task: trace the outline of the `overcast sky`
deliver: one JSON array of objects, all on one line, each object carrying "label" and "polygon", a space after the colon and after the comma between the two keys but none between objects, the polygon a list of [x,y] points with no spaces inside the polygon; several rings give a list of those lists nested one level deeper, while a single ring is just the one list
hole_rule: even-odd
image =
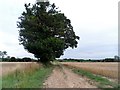
[{"label": "overcast sky", "polygon": [[[87,59],[89,58],[94,59],[99,58],[97,59],[109,57],[114,57],[114,55],[118,55],[118,1],[120,1],[120,0],[49,0],[51,4],[52,3],[55,3],[58,8],[59,6],[59,10],[67,16],[67,18],[69,18],[76,34],[76,35],[80,36],[80,40],[77,42],[79,43],[77,48],[73,49],[70,48],[65,51],[63,56],[60,57],[63,58],[83,58]],[[18,37],[19,35],[17,25],[18,18],[24,10],[24,4],[29,2],[33,4],[34,4],[36,0],[0,0],[0,13],[1,11],[0,18],[0,51],[7,51],[9,56],[22,57],[34,57],[33,55],[24,50],[23,46],[21,45],[19,45]]]}]

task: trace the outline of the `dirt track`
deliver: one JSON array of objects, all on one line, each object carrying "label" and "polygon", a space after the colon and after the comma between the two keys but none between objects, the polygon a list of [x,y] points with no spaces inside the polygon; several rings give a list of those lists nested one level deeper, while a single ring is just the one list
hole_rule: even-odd
[{"label": "dirt track", "polygon": [[91,82],[86,78],[78,75],[74,73],[69,69],[65,67],[61,66],[63,67],[56,67],[53,71],[53,72],[48,78],[45,82],[44,85],[45,88],[96,88],[96,86],[92,85],[92,82]]}]

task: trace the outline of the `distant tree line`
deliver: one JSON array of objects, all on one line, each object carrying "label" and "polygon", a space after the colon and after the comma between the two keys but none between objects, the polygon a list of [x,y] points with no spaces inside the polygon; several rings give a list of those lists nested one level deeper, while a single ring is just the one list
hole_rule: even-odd
[{"label": "distant tree line", "polygon": [[7,51],[0,51],[0,61],[3,62],[33,62],[37,61],[37,60],[29,58],[30,57],[18,58],[7,56]]},{"label": "distant tree line", "polygon": [[120,59],[108,58],[103,59],[99,60],[95,60],[89,59],[88,60],[82,59],[73,59],[69,58],[71,59],[60,59],[57,61],[64,62],[120,62]]},{"label": "distant tree line", "polygon": [[33,59],[32,59],[28,57],[20,58],[10,57],[6,57],[8,58],[4,58],[3,57],[2,62],[33,62],[38,61]]},{"label": "distant tree line", "polygon": [[[89,60],[81,59],[60,59],[57,61],[64,62],[120,62],[120,59],[116,60],[113,58],[104,58],[106,59],[97,60],[87,59]],[[28,57],[20,58],[10,57],[6,57],[8,58],[2,58],[2,62],[37,62],[37,60],[32,59]]]}]

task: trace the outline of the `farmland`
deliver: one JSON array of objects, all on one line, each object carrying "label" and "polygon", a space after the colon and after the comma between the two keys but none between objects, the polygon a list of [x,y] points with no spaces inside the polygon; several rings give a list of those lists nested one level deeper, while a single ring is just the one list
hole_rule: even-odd
[{"label": "farmland", "polygon": [[76,62],[61,62],[62,64],[68,66],[77,68],[92,72],[92,73],[104,76],[115,79],[118,79],[118,63],[116,62],[80,62],[82,63]]},{"label": "farmland", "polygon": [[46,68],[48,67],[43,67],[43,65],[39,63],[33,62],[4,62],[6,63],[1,63],[2,68],[1,66],[2,72],[1,74],[2,78],[2,88],[41,88],[43,86],[43,82],[51,72],[52,71],[52,67]]},{"label": "farmland", "polygon": [[1,62],[0,65],[1,66],[0,69],[1,71],[0,76],[3,76],[16,71],[16,70],[20,70],[24,71],[27,70],[25,71],[30,70],[37,68],[41,67],[39,66],[41,65],[35,62]]},{"label": "farmland", "polygon": [[[2,78],[3,82],[2,85],[3,87],[12,88],[42,88],[40,87],[49,88],[100,88],[98,87],[103,88],[108,87],[112,88],[113,87],[117,87],[117,83],[118,82],[114,83],[118,78],[118,63],[114,62],[54,62],[54,70],[52,65],[52,68],[44,68],[42,64],[39,64],[35,62],[3,62],[1,63],[2,67]],[[103,84],[96,84],[96,82],[99,83],[99,82]],[[107,77],[109,78],[103,78],[103,76]],[[72,68],[74,68],[74,71],[72,71]],[[94,74],[97,75],[99,76],[94,76]],[[84,77],[87,76],[89,77]],[[77,74],[78,72],[78,76]],[[92,73],[89,73],[90,72]]]}]

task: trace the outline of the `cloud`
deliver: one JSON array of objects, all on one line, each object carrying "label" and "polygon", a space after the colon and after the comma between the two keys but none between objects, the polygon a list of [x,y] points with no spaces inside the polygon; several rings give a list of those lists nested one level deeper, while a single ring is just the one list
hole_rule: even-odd
[{"label": "cloud", "polygon": [[[80,36],[79,45],[78,43],[78,48],[74,49],[68,49],[65,51],[65,55],[60,58],[96,58],[111,57],[117,54],[118,52],[118,47],[117,49],[118,41],[118,5],[117,7],[118,3],[119,0],[75,0],[77,1],[69,0],[48,0],[52,3],[55,3],[58,8],[59,6],[59,10],[61,10],[71,21],[71,25],[72,23],[76,35]],[[20,57],[24,56],[28,56],[33,57],[33,55],[24,50],[23,46],[21,46],[19,45],[18,36],[19,36],[18,29],[16,23],[17,25],[18,18],[24,10],[24,4],[27,3],[32,2],[30,3],[34,4],[36,0],[0,0],[0,11],[2,12],[0,15],[0,21],[1,19],[0,26],[0,50],[5,50],[7,51],[9,55],[14,56]]]}]

